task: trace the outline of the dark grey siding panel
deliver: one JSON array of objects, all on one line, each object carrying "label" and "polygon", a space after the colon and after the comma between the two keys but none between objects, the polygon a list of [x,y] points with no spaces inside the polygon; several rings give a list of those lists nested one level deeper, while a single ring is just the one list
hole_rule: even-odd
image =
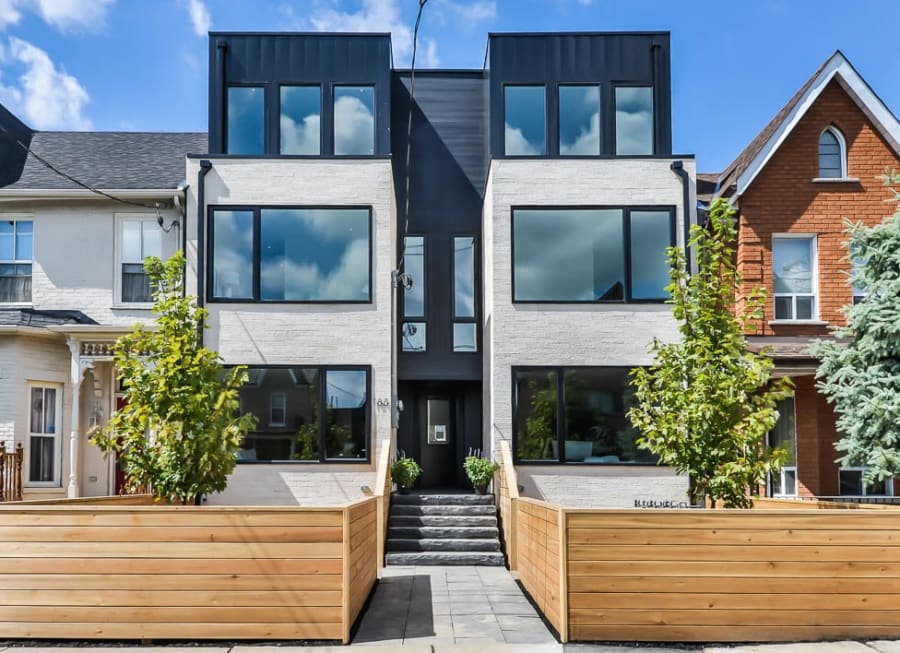
[{"label": "dark grey siding panel", "polygon": [[4,107],[0,104],[0,123],[5,131],[0,138],[0,186],[7,186],[19,180],[23,172],[28,154],[26,150],[17,141],[26,146],[30,146],[33,134],[32,130]]},{"label": "dark grey siding panel", "polygon": [[[555,99],[557,85],[561,83],[598,83],[603,85],[603,109],[610,117],[614,111],[612,86],[617,83],[654,85],[654,113],[656,125],[656,156],[671,156],[670,54],[669,35],[666,31],[650,33],[593,33],[521,34],[491,34],[489,44],[490,91],[491,124],[490,150],[494,158],[502,157],[504,125],[502,88],[506,84],[544,84],[547,88],[547,138],[550,156],[558,149],[558,116]],[[607,119],[604,126],[603,143],[612,145],[611,120]]]},{"label": "dark grey siding panel", "polygon": [[[388,34],[246,34],[212,33],[209,45],[209,145],[211,153],[222,153],[224,149],[225,85],[230,84],[266,84],[267,122],[271,125],[278,121],[277,86],[282,83],[317,83],[322,85],[323,105],[328,108],[332,102],[331,85],[336,84],[375,85],[376,131],[375,156],[390,155],[389,119],[390,111],[391,42]],[[325,136],[325,153],[331,151],[329,144],[331,137],[330,110],[323,113],[322,129]],[[269,129],[268,137],[272,151],[276,151],[275,130]]]},{"label": "dark grey siding panel", "polygon": [[[479,72],[424,72],[416,75],[412,138],[409,217],[407,233],[426,237],[426,301],[427,349],[425,353],[400,353],[399,371],[400,379],[476,380],[481,378],[481,354],[452,353],[453,295],[452,260],[453,235],[473,235],[476,239],[477,320],[481,317],[482,294],[480,265],[482,192],[487,172],[486,133],[486,113],[483,75]],[[407,128],[409,101],[409,73],[395,73],[393,78],[392,117],[393,164],[398,211],[398,252],[402,246],[406,193],[405,187]]]}]

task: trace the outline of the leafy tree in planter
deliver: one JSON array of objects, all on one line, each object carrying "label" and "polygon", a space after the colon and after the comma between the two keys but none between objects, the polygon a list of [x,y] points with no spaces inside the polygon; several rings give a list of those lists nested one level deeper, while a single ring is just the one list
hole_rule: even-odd
[{"label": "leafy tree in planter", "polygon": [[720,501],[727,507],[751,507],[752,497],[769,472],[779,469],[788,454],[782,449],[772,450],[765,446],[765,437],[777,421],[776,401],[790,395],[791,382],[786,378],[772,379],[773,361],[766,356],[749,352],[743,334],[761,317],[766,295],[762,288],[754,289],[745,299],[742,311],[737,310],[736,298],[743,282],[735,264],[733,244],[736,237],[733,214],[725,200],[717,200],[711,207],[708,227],[692,226],[690,244],[697,253],[699,271],[693,275],[686,273],[684,252],[676,247],[668,248],[671,282],[667,289],[682,339],[668,345],[655,340],[650,347],[656,361],[648,368],[636,368],[631,373],[636,399],[627,415],[642,434],[637,444],[659,456],[661,464],[672,466],[678,473],[691,475],[691,501]]},{"label": "leafy tree in planter", "polygon": [[[838,460],[845,466],[866,468],[866,482],[880,481],[900,475],[900,300],[900,207],[895,213],[876,226],[868,228],[861,224],[848,224],[850,257],[864,264],[854,266],[853,283],[867,295],[862,302],[845,308],[846,326],[834,330],[838,340],[818,341],[811,350],[821,360],[817,373],[818,386],[834,405],[838,416],[837,426],[843,436],[834,446],[841,456]],[[900,173],[891,172],[884,176],[885,184],[900,184]],[[900,200],[900,193],[891,187],[895,200]]]},{"label": "leafy tree in planter", "polygon": [[152,256],[145,260],[145,268],[154,288],[154,311],[157,329],[147,330],[140,324],[117,341],[114,357],[119,379],[123,381],[127,405],[113,413],[107,425],[93,434],[92,441],[105,453],[116,452],[126,474],[126,487],[131,490],[150,485],[156,499],[186,504],[199,503],[203,495],[224,490],[228,476],[234,467],[241,440],[256,423],[252,414],[236,417],[239,407],[239,389],[249,378],[244,367],[224,369],[217,354],[200,345],[198,326],[208,313],[197,306],[194,297],[183,296],[184,257],[180,252],[164,262]]}]

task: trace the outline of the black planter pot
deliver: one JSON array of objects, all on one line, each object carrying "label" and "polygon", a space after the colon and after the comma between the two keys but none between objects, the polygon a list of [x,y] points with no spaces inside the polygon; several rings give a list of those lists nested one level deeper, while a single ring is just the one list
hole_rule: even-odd
[{"label": "black planter pot", "polygon": [[476,495],[485,495],[487,492],[487,485],[476,485],[475,484],[474,489]]},{"label": "black planter pot", "polygon": [[405,495],[409,493],[409,488],[408,488],[404,486],[398,486],[398,494],[400,494]]}]

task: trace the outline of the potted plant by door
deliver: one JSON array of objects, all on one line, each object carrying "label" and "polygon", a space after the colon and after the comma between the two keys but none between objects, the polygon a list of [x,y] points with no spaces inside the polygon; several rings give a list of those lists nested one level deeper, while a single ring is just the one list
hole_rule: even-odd
[{"label": "potted plant by door", "polygon": [[465,458],[464,465],[464,469],[470,481],[473,485],[476,494],[482,495],[486,493],[487,486],[492,479],[495,472],[499,469],[499,465],[485,458],[475,455],[471,455]]},{"label": "potted plant by door", "polygon": [[416,481],[422,472],[422,469],[414,459],[404,456],[400,456],[394,463],[391,469],[391,480],[398,485],[398,490],[400,494],[406,494],[408,490]]}]

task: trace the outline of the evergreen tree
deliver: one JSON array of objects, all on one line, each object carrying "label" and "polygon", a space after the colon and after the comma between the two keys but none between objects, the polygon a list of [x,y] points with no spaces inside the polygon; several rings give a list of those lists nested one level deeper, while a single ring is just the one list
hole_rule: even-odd
[{"label": "evergreen tree", "polygon": [[197,306],[194,298],[183,294],[184,256],[179,252],[164,263],[153,256],[143,264],[154,288],[155,329],[146,329],[140,324],[117,341],[114,357],[118,378],[123,381],[126,405],[113,414],[106,426],[94,432],[92,440],[105,454],[115,451],[126,475],[126,488],[132,491],[149,485],[156,498],[186,504],[199,503],[203,495],[224,490],[228,476],[233,469],[242,438],[255,422],[253,415],[236,417],[239,407],[239,389],[248,379],[246,368],[224,369],[217,354],[201,345],[199,326],[208,313]]},{"label": "evergreen tree", "polygon": [[734,260],[735,229],[732,211],[724,199],[713,202],[707,227],[692,226],[690,244],[698,255],[698,272],[692,276],[686,269],[684,252],[676,247],[668,248],[671,282],[667,288],[682,339],[668,345],[655,340],[650,347],[655,359],[650,367],[631,370],[636,399],[627,416],[642,433],[637,444],[659,456],[659,462],[691,477],[691,501],[710,499],[714,507],[719,500],[727,507],[751,507],[751,497],[765,481],[767,474],[780,468],[786,456],[785,450],[765,447],[765,437],[777,421],[776,401],[790,394],[791,383],[787,378],[772,379],[774,363],[767,355],[749,352],[743,335],[761,317],[766,295],[763,288],[753,289],[739,312],[736,301],[742,282]]},{"label": "evergreen tree", "polygon": [[[847,223],[849,255],[855,263],[851,282],[865,294],[863,302],[845,307],[846,325],[834,330],[835,340],[819,340],[812,349],[814,355],[821,359],[817,374],[819,388],[835,406],[838,430],[843,434],[834,447],[841,455],[837,461],[848,467],[866,467],[866,482],[880,481],[900,475],[900,300],[900,207],[895,213],[876,226],[868,228],[860,223]],[[885,185],[900,184],[900,173],[890,172],[884,175]],[[900,200],[900,193],[890,187],[895,201]]]}]

